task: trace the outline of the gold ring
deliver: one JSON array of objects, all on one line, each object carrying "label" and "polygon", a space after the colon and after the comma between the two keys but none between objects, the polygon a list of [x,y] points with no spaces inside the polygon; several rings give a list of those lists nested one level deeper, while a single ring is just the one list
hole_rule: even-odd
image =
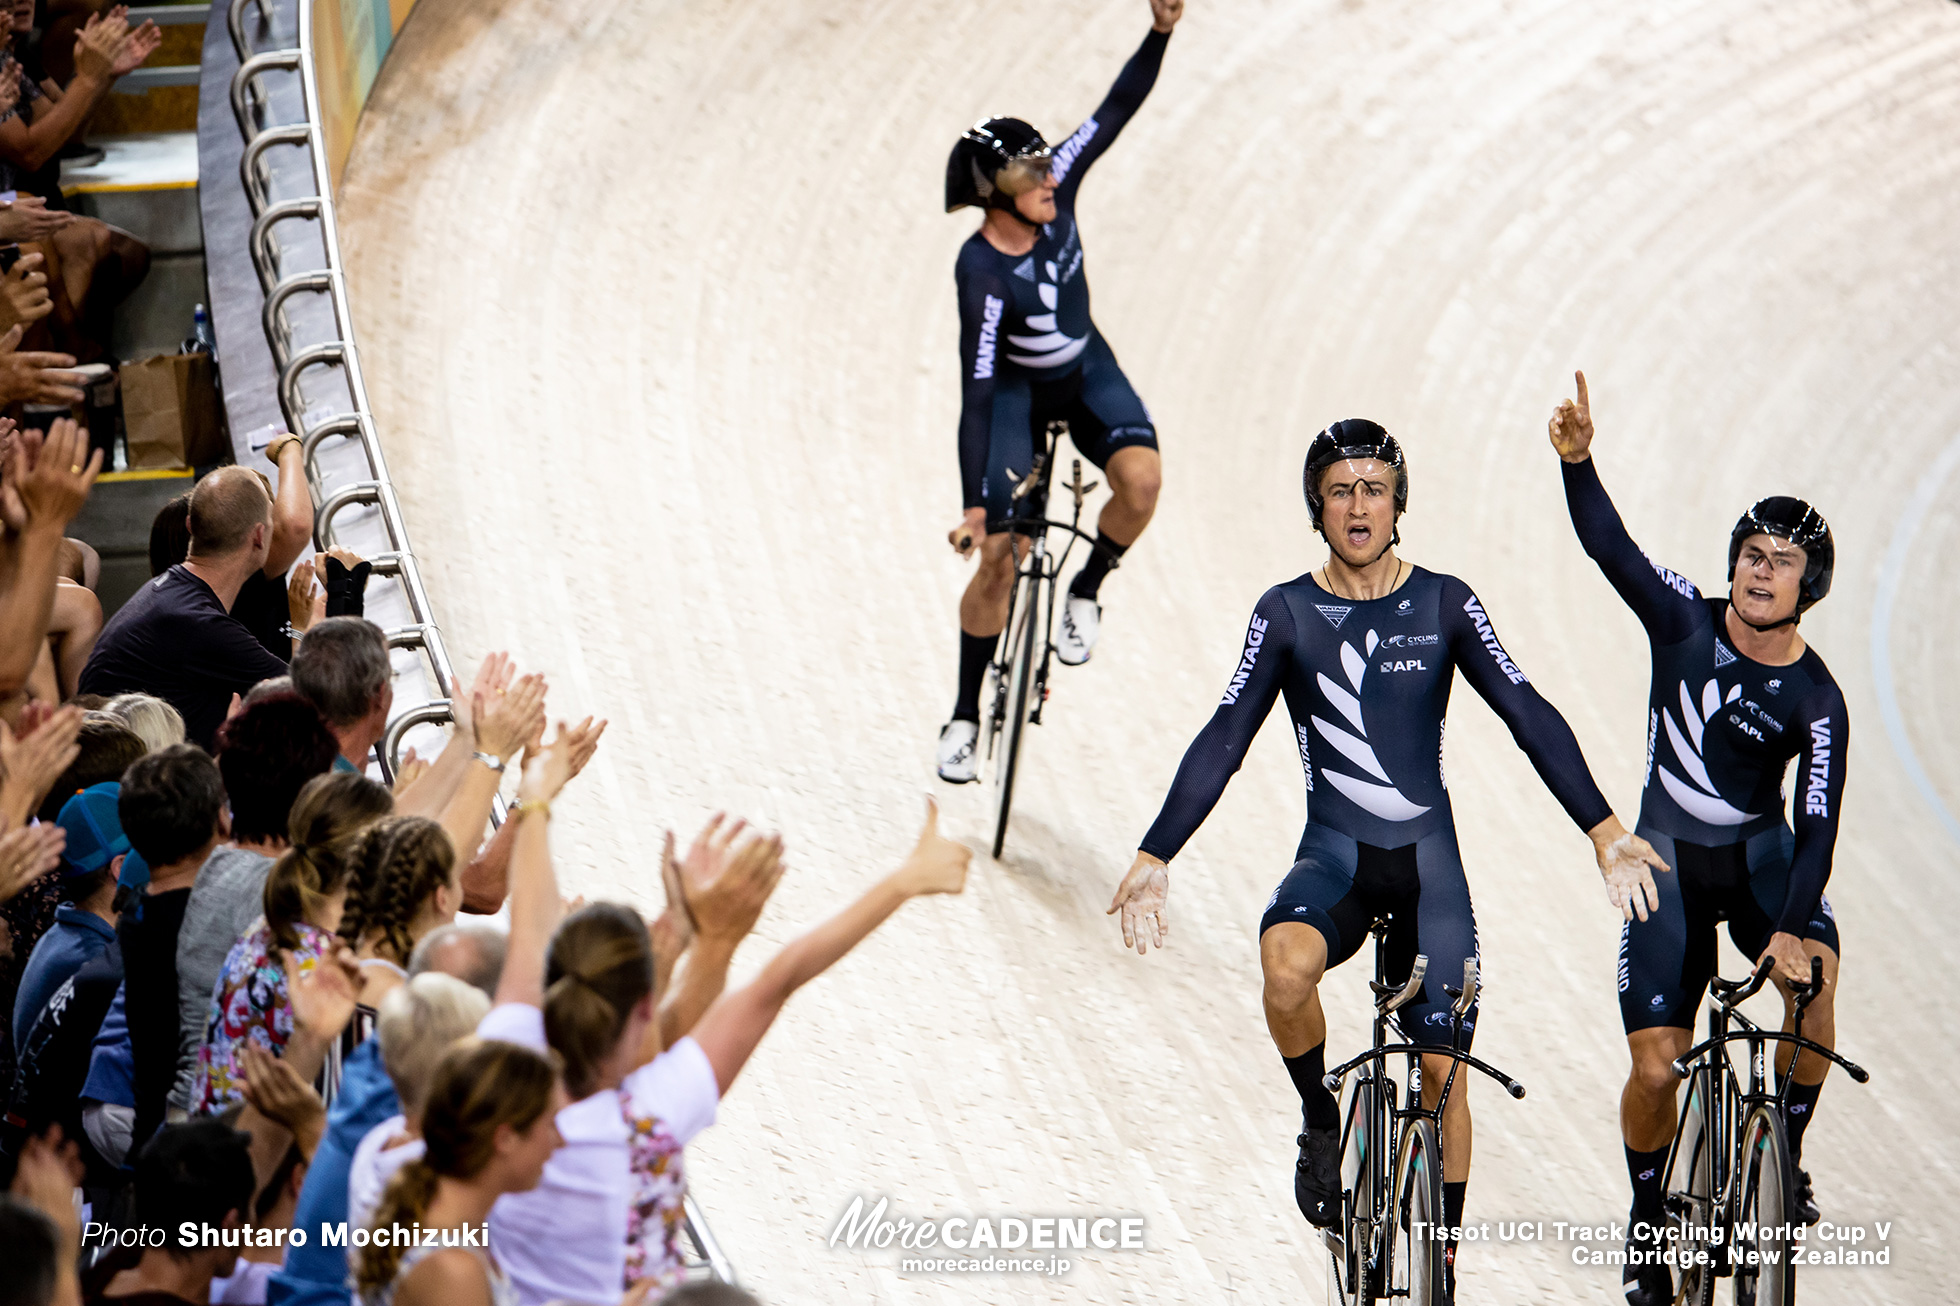
[{"label": "gold ring", "polygon": [[70,470],[71,474],[80,474],[83,469],[80,464],[72,464]]}]

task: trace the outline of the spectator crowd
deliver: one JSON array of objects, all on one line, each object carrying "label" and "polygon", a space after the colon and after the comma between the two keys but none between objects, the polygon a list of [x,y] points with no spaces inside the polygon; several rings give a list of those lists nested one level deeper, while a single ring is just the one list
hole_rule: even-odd
[{"label": "spectator crowd", "polygon": [[[451,693],[452,732],[438,755],[384,768],[377,753],[393,708],[388,641],[362,614],[369,564],[347,554],[305,555],[312,513],[297,439],[282,436],[268,451],[276,482],[242,466],[215,469],[158,515],[150,538],[153,579],[105,622],[89,588],[88,551],[66,535],[100,468],[72,420],[43,432],[0,427],[0,1214],[0,1301],[30,1303],[360,1303],[377,1306],[753,1301],[727,1284],[686,1281],[686,1153],[787,1001],[914,896],[961,891],[970,853],[937,833],[933,813],[905,861],[839,912],[781,949],[741,988],[727,988],[728,966],[784,873],[783,842],[717,815],[682,856],[667,836],[653,920],[623,902],[566,903],[551,850],[551,807],[595,755],[605,721],[549,724],[550,686],[497,653]],[[491,815],[506,788],[516,799],[500,824]]]}]

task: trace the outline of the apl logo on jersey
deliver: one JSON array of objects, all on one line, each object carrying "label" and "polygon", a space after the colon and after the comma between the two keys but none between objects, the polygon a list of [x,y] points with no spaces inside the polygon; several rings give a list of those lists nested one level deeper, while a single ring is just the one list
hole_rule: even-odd
[{"label": "apl logo on jersey", "polygon": [[[1393,784],[1368,741],[1359,696],[1368,667],[1366,656],[1345,640],[1340,645],[1341,665],[1353,692],[1319,672],[1316,681],[1325,698],[1353,728],[1352,732],[1315,714],[1309,719],[1324,740],[1374,780],[1367,780],[1333,770],[1323,753],[1320,774],[1330,785],[1362,809],[1382,819],[1399,822],[1413,819],[1431,809],[1408,801]],[[1372,629],[1365,636],[1366,653],[1372,656],[1380,640]],[[1341,619],[1352,609],[1338,609]],[[1330,614],[1328,619],[1338,627],[1340,621]]]},{"label": "apl logo on jersey", "polygon": [[[1718,682],[1712,679],[1705,684],[1698,706],[1685,682],[1679,684],[1681,721],[1686,727],[1685,735],[1673,712],[1664,708],[1661,714],[1675,759],[1693,785],[1674,774],[1664,763],[1656,767],[1665,791],[1689,815],[1710,825],[1738,825],[1754,819],[1755,814],[1744,812],[1722,799],[1708,774],[1703,758],[1706,723],[1724,703]],[[1740,684],[1730,689],[1726,701],[1733,703],[1741,697]]]},{"label": "apl logo on jersey", "polygon": [[1352,606],[1315,604],[1316,609],[1338,631],[1345,619],[1353,611]]}]

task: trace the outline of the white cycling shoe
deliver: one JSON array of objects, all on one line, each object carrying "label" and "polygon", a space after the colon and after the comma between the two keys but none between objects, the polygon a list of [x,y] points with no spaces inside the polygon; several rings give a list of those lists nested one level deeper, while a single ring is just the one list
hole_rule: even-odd
[{"label": "white cycling shoe", "polygon": [[1070,594],[1066,598],[1061,618],[1059,636],[1056,648],[1056,656],[1064,665],[1077,666],[1086,663],[1090,658],[1099,633],[1100,608],[1095,600]]},{"label": "white cycling shoe", "polygon": [[952,720],[943,728],[939,738],[937,760],[937,774],[942,781],[955,784],[973,783],[978,779],[976,752],[978,724],[963,720]]}]

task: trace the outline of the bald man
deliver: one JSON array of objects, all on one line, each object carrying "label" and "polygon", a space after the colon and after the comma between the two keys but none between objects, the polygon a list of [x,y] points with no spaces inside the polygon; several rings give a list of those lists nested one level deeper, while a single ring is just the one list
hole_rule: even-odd
[{"label": "bald man", "polygon": [[169,701],[184,717],[188,739],[208,748],[234,693],[243,694],[260,681],[287,673],[286,664],[270,653],[229,613],[245,580],[264,566],[272,535],[272,503],[261,477],[247,468],[225,467],[206,475],[192,492],[189,510],[191,541],[188,559],[160,574],[128,601],[106,625],[80,678],[80,693],[110,696],[140,690]]}]

